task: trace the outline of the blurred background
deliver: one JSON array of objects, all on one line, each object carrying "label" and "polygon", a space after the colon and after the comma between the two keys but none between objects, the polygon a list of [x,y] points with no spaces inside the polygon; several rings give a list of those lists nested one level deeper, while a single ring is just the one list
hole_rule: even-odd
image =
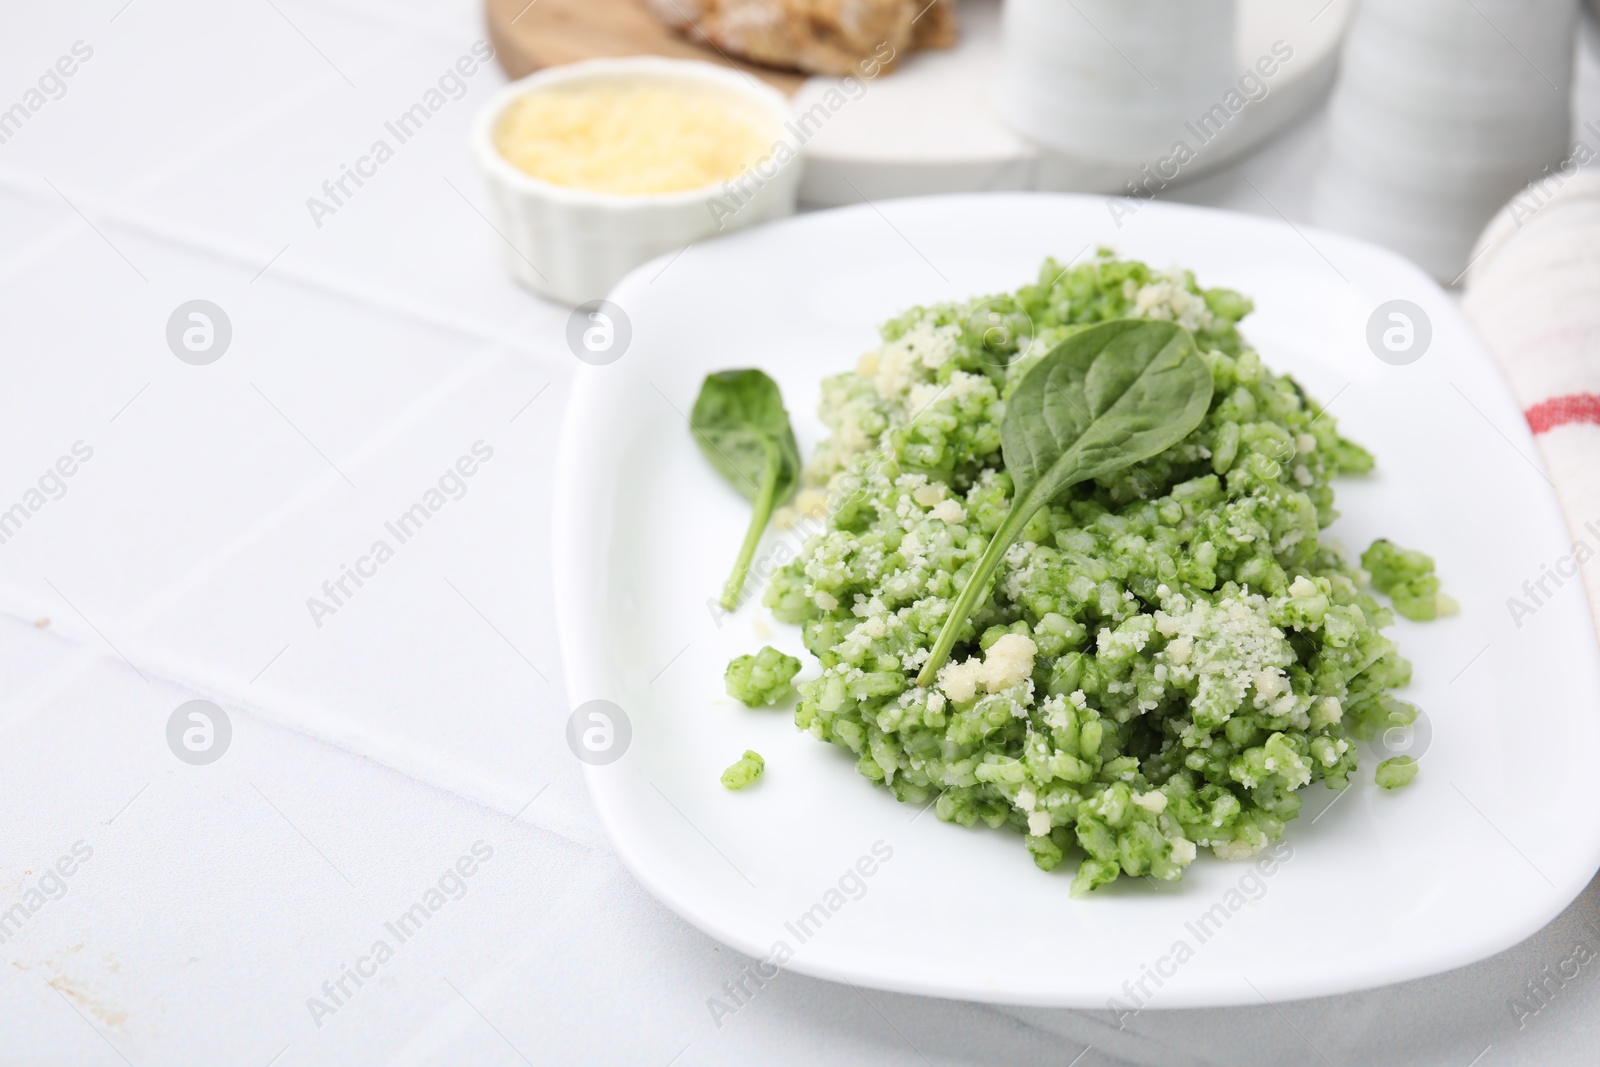
[{"label": "blurred background", "polygon": [[[1360,236],[1403,254],[1464,299],[1524,408],[1596,393],[1600,32],[1578,0],[338,0],[82,0],[6,7],[0,23],[0,490],[25,513],[0,531],[0,908],[37,900],[0,932],[0,1064],[733,1064],[1574,1064],[1592,1060],[1600,982],[1545,978],[1582,944],[1600,952],[1595,886],[1536,938],[1491,960],[1419,983],[1286,1006],[1143,1014],[1120,1029],[1105,1013],[1001,1008],[866,991],[786,973],[733,1019],[708,1020],[705,1003],[749,963],[643,893],[610,851],[563,733],[568,715],[552,611],[550,511],[561,415],[575,372],[595,355],[575,314],[639,264],[790,213],[932,193],[1031,190],[1092,194],[1114,221],[1152,199],[1220,208]],[[639,103],[648,135],[608,141],[580,107],[553,140],[509,117],[534,92],[641,72],[739,95],[756,139],[737,151]],[[1566,405],[1539,444],[1575,527],[1600,514],[1594,406]],[[467,457],[477,471],[373,581],[330,594],[372,538]],[[346,978],[388,922],[448,876],[449,905],[363,984]],[[704,163],[685,174],[635,165],[662,156]],[[579,174],[575,145],[606,164]],[[210,726],[186,734],[196,699]]]}]

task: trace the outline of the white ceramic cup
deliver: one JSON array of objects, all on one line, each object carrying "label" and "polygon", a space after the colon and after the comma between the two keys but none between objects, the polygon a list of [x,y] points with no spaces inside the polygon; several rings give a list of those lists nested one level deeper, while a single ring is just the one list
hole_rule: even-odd
[{"label": "white ceramic cup", "polygon": [[[651,57],[591,60],[550,68],[507,85],[481,107],[471,133],[472,150],[487,184],[491,220],[504,240],[506,265],[514,278],[539,293],[571,306],[602,297],[629,271],[659,255],[705,239],[793,213],[800,174],[800,156],[787,129],[789,102],[781,93],[741,73],[707,63]],[[495,125],[509,104],[530,91],[583,81],[688,83],[702,89],[707,86],[758,106],[771,120],[762,136],[772,143],[766,156],[736,178],[702,188],[659,194],[617,194],[564,187],[529,175],[511,164],[495,147]]]},{"label": "white ceramic cup", "polygon": [[1008,0],[1003,10],[1001,51],[994,89],[994,105],[1002,119],[1022,134],[1048,148],[1072,157],[1135,166],[1168,151],[1184,133],[1184,122],[1202,114],[1223,97],[1235,77],[1235,0]]}]

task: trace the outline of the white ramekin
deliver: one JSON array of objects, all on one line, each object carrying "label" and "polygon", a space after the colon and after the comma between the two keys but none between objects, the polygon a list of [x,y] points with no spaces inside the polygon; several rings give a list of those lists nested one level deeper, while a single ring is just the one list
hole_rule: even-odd
[{"label": "white ramekin", "polygon": [[[486,179],[491,219],[507,242],[506,262],[513,278],[543,295],[573,305],[604,296],[631,269],[661,254],[698,241],[793,213],[800,172],[799,153],[786,126],[791,113],[784,95],[736,71],[701,62],[652,57],[589,60],[547,69],[507,85],[480,108],[471,135],[473,153]],[[642,81],[646,80],[686,82],[712,87],[755,103],[771,116],[769,155],[735,179],[702,188],[659,194],[617,194],[569,188],[538,179],[514,167],[494,146],[494,128],[503,110],[528,91],[579,81]]]}]

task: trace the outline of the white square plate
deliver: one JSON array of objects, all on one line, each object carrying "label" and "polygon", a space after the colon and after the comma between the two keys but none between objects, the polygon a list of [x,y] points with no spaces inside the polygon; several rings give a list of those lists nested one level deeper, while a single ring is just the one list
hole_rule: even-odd
[{"label": "white square plate", "polygon": [[[1506,602],[1571,547],[1529,432],[1497,369],[1448,296],[1407,261],[1364,244],[1263,219],[1154,203],[1116,221],[1103,198],[1007,193],[906,200],[810,215],[693,248],[635,271],[611,296],[632,322],[632,343],[615,363],[582,369],[571,397],[559,474],[555,566],[569,704],[605,698],[624,710],[632,735],[620,759],[585,769],[595,805],[617,851],[644,887],[705,932],[745,952],[812,975],[893,990],[1016,1004],[1105,1007],[1109,998],[1169,1008],[1226,1005],[1333,994],[1435,973],[1488,956],[1523,939],[1561,912],[1600,867],[1600,804],[1594,803],[1592,762],[1600,748],[1600,654],[1583,594],[1574,580],[1518,625]],[[684,419],[707,371],[758,365],[779,381],[806,455],[817,443],[819,382],[877,344],[876,325],[911,305],[1011,290],[1033,279],[1046,255],[1068,260],[1102,244],[1156,266],[1188,266],[1204,287],[1234,287],[1257,301],[1241,329],[1272,368],[1293,373],[1379,461],[1374,475],[1337,483],[1341,518],[1329,534],[1357,551],[1378,535],[1431,552],[1460,615],[1392,630],[1416,674],[1404,696],[1424,708],[1431,733],[1415,784],[1392,795],[1374,787],[1370,754],[1347,795],[1312,786],[1272,873],[1202,855],[1178,886],[1127,879],[1084,900],[1067,896],[1074,862],[1041,874],[1015,833],[944,825],[859,778],[847,753],[797,732],[786,709],[745,710],[722,692],[726,660],[769,642],[806,660],[798,633],[753,604],[719,623],[707,603],[718,593],[748,520],[748,507],[699,456]],[[1431,321],[1432,345],[1414,364],[1389,366],[1366,345],[1368,317],[1391,299],[1414,301]],[[766,779],[743,794],[725,791],[717,776],[747,747],[767,757]]]}]

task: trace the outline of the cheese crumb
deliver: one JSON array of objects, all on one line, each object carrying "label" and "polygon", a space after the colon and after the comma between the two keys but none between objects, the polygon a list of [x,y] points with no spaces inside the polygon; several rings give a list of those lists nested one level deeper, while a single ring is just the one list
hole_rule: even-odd
[{"label": "cheese crumb", "polygon": [[983,660],[972,657],[962,663],[948,663],[939,671],[939,686],[949,699],[958,703],[974,699],[980,687],[990,693],[996,693],[1026,680],[1031,676],[1037,645],[1029,638],[1016,634],[1004,634],[991,646]]},{"label": "cheese crumb", "polygon": [[827,493],[821,490],[809,487],[800,489],[796,495],[793,507],[799,514],[815,518],[821,518],[826,516],[828,510],[829,498]]},{"label": "cheese crumb", "polygon": [[1140,807],[1155,814],[1160,814],[1165,811],[1168,801],[1167,796],[1158,790],[1144,793],[1138,793],[1133,796],[1133,802]]},{"label": "cheese crumb", "polygon": [[1259,852],[1265,846],[1266,842],[1264,836],[1259,842],[1239,841],[1231,841],[1217,842],[1212,845],[1214,855],[1223,860],[1240,860],[1247,859]]},{"label": "cheese crumb", "polygon": [[1258,703],[1262,705],[1276,697],[1288,687],[1287,679],[1282,670],[1275,667],[1269,667],[1258,671],[1254,678],[1254,685],[1259,698]]},{"label": "cheese crumb", "polygon": [[893,401],[901,400],[915,384],[919,384],[918,377],[923,370],[936,370],[954,355],[959,345],[959,329],[956,325],[940,326],[924,321],[914,326],[899,338],[882,346],[876,354],[875,371],[871,378],[880,397]]}]

